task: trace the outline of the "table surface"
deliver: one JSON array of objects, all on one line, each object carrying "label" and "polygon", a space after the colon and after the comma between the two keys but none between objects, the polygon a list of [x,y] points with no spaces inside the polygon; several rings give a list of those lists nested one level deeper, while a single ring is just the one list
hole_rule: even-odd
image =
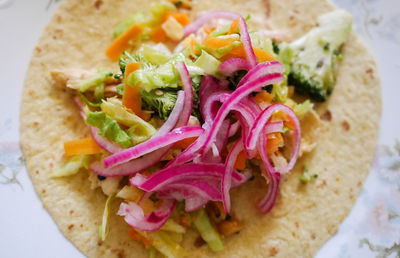
[{"label": "table surface", "polygon": [[[378,145],[374,162],[361,194],[350,214],[341,225],[338,233],[321,248],[316,257],[400,257],[400,144],[399,137],[400,125],[398,113],[400,109],[398,78],[400,71],[400,0],[334,0],[337,5],[351,12],[354,17],[354,28],[371,50],[377,61],[382,84],[383,108]],[[49,21],[59,1],[55,0],[0,0],[0,32],[2,36],[0,43],[0,69],[2,77],[0,100],[0,134],[0,199],[2,206],[0,214],[0,257],[84,257],[81,253],[68,241],[63,236],[44,208],[35,192],[25,168],[22,154],[19,145],[19,110],[24,77],[35,45],[45,26]]]}]

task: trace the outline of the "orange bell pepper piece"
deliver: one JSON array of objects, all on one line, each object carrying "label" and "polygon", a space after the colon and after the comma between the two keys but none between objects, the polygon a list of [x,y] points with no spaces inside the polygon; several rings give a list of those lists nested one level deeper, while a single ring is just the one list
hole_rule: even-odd
[{"label": "orange bell pepper piece", "polygon": [[102,149],[93,139],[94,138],[88,137],[90,138],[86,138],[70,141],[64,142],[64,148],[65,156],[70,157],[68,156],[81,155],[85,155],[96,154],[101,153]]}]

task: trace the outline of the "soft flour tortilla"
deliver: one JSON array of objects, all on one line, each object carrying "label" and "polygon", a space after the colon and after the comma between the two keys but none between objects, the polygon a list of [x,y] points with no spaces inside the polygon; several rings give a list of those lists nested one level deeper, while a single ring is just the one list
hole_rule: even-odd
[{"label": "soft flour tortilla", "polygon": [[[300,159],[294,170],[283,180],[276,206],[267,216],[260,215],[254,207],[256,200],[262,197],[266,190],[266,182],[260,177],[233,191],[233,208],[237,217],[244,222],[245,227],[241,232],[224,240],[225,251],[215,254],[205,245],[199,249],[194,247],[195,234],[191,230],[183,242],[191,257],[213,256],[236,257],[265,257],[269,256],[290,257],[298,256],[311,257],[338,229],[339,225],[351,209],[359,193],[370,166],[375,147],[381,108],[380,86],[375,62],[363,44],[353,34],[344,50],[345,57],[340,67],[336,88],[327,103],[317,105],[317,111],[324,119],[316,150]],[[96,67],[114,67],[117,71],[117,66],[106,59],[104,52],[112,40],[112,31],[119,22],[133,12],[147,8],[150,1],[129,0],[107,1],[84,1],[72,0],[63,2],[46,29],[35,50],[26,76],[21,109],[21,142],[27,166],[37,192],[51,215],[65,236],[69,239],[87,256],[147,257],[147,252],[142,245],[130,239],[128,235],[129,227],[120,216],[112,216],[109,235],[104,243],[99,240],[98,231],[106,198],[99,189],[91,191],[87,173],[82,172],[75,176],[63,179],[48,179],[49,174],[63,163],[63,142],[88,136],[88,131],[71,100],[71,95],[64,90],[54,87],[50,74],[53,69],[67,67],[90,69]],[[192,16],[196,16],[200,11],[217,9],[235,11],[244,15],[251,14],[253,24],[262,29],[267,21],[277,28],[286,30],[293,39],[300,36],[316,25],[316,17],[335,8],[326,1],[308,0],[241,1],[237,0],[225,1],[193,1]],[[318,179],[306,185],[299,183],[299,177],[307,162],[311,171],[319,175]],[[115,214],[119,204],[115,202],[112,209]]]}]

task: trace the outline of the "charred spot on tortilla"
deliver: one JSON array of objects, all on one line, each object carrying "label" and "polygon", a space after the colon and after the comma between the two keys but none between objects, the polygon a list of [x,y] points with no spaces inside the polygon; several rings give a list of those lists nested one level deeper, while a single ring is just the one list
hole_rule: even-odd
[{"label": "charred spot on tortilla", "polygon": [[321,118],[322,120],[330,122],[332,119],[332,114],[330,110],[326,110],[321,116]]},{"label": "charred spot on tortilla", "polygon": [[100,9],[103,4],[103,0],[96,0],[94,4],[95,8],[98,10]]},{"label": "charred spot on tortilla", "polygon": [[341,124],[344,131],[349,131],[350,129],[350,125],[345,119]]}]

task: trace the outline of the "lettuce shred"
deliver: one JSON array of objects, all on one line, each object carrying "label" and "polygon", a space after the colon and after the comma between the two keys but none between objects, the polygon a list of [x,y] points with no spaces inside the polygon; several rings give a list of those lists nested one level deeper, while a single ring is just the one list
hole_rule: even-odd
[{"label": "lettuce shred", "polygon": [[104,241],[109,231],[108,223],[110,210],[110,204],[114,198],[115,197],[115,193],[113,193],[109,195],[105,204],[104,213],[103,211],[102,223],[99,227],[99,235],[102,241]]},{"label": "lettuce shred", "polygon": [[223,244],[219,235],[217,231],[212,225],[208,216],[204,209],[202,209],[198,212],[197,216],[194,221],[194,224],[196,228],[199,232],[203,240],[209,245],[210,249],[216,252],[217,251],[221,251],[224,249]]},{"label": "lettuce shred", "polygon": [[132,146],[132,142],[131,138],[119,125],[116,120],[112,118],[104,112],[92,112],[86,109],[86,115],[87,117],[86,122],[91,125],[100,129],[99,134],[116,143],[120,145],[124,148],[128,148],[128,147]]},{"label": "lettuce shred", "polygon": [[68,176],[73,175],[79,172],[80,168],[83,168],[88,169],[89,157],[88,155],[76,155],[78,156],[74,156],[67,161],[62,167],[55,170],[50,176],[52,178],[64,177]]},{"label": "lettuce shred", "polygon": [[128,127],[127,133],[131,138],[132,144],[135,145],[145,141],[152,137],[156,133],[156,129],[149,123],[145,121],[138,116],[133,113],[128,111],[117,98],[110,98],[106,100],[108,101],[103,101],[101,105],[101,110],[113,119],[114,119],[120,124],[122,124]]}]

